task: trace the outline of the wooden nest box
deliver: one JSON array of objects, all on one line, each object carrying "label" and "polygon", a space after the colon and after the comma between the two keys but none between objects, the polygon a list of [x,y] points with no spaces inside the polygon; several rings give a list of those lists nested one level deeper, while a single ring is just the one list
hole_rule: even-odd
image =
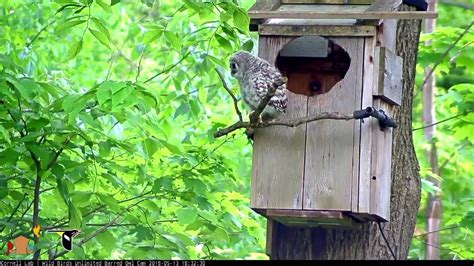
[{"label": "wooden nest box", "polygon": [[[259,56],[276,65],[288,80],[289,100],[287,112],[279,118],[296,118],[324,112],[350,113],[368,107],[380,109],[391,115],[393,107],[402,103],[402,77],[403,65],[402,58],[396,55],[396,32],[398,19],[436,18],[436,13],[417,11],[396,11],[403,1],[335,0],[258,0],[249,12],[252,30],[259,30]],[[389,221],[390,215],[392,128],[381,128],[375,118],[360,120],[321,120],[307,123],[296,127],[274,126],[256,130],[254,137],[253,172],[251,194],[251,207],[260,214],[290,226],[306,226],[351,225],[355,222],[376,221]]]}]

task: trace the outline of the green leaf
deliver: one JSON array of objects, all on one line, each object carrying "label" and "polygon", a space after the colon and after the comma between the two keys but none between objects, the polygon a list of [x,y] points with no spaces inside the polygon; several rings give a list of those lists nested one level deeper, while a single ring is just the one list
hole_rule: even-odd
[{"label": "green leaf", "polygon": [[104,249],[107,253],[111,253],[114,250],[115,246],[113,245],[116,241],[116,240],[112,233],[106,230],[98,235],[97,234],[97,239],[100,244],[102,245],[102,249]]},{"label": "green leaf", "polygon": [[148,44],[156,40],[162,35],[163,31],[164,30],[158,29],[160,30],[155,30],[149,31],[145,33],[143,42],[147,44]]},{"label": "green leaf", "polygon": [[166,38],[172,45],[176,50],[179,50],[181,47],[181,43],[182,43],[180,39],[174,33],[170,31],[165,31],[164,33]]},{"label": "green leaf", "polygon": [[[9,193],[12,198],[13,199],[17,201],[19,201],[23,199],[24,195],[26,195],[26,193],[24,194],[14,190],[10,190],[12,191],[9,191]],[[1,181],[0,182],[0,188],[2,188]]]},{"label": "green leaf", "polygon": [[100,19],[93,17],[91,18],[94,24],[101,33],[103,33],[107,39],[107,40],[109,44],[111,40],[111,36],[108,30]]},{"label": "green leaf", "polygon": [[112,6],[120,2],[122,0],[111,0],[111,6]]},{"label": "green leaf", "polygon": [[72,252],[74,256],[75,259],[83,259],[85,258],[85,254],[84,249],[83,247],[76,244],[74,244],[78,242],[79,241],[73,241],[73,245]]},{"label": "green leaf", "polygon": [[95,0],[96,3],[105,11],[109,13],[113,12],[112,11],[112,10],[109,5],[108,5],[101,0]]},{"label": "green leaf", "polygon": [[161,145],[160,141],[157,140],[153,138],[148,138],[144,140],[144,145],[143,145],[148,158],[151,159],[154,153],[159,149]]},{"label": "green leaf", "polygon": [[92,192],[84,191],[76,191],[70,194],[71,198],[71,199],[74,205],[74,206],[78,207],[85,206],[90,204],[90,200],[92,195]]},{"label": "green leaf", "polygon": [[249,22],[249,18],[245,12],[239,8],[237,8],[233,13],[233,17],[234,23],[236,26],[242,30],[247,31],[248,29]]},{"label": "green leaf", "polygon": [[110,49],[111,49],[110,42],[106,35],[103,33],[89,28],[89,30],[96,39],[104,45]]},{"label": "green leaf", "polygon": [[179,223],[184,225],[193,223],[196,219],[198,215],[198,213],[195,209],[191,208],[185,208],[177,211],[177,216]]},{"label": "green leaf", "polygon": [[68,187],[66,183],[67,181],[62,178],[57,177],[56,179],[57,183],[57,187],[60,194],[65,204],[69,206],[70,204],[70,196]]},{"label": "green leaf", "polygon": [[101,201],[104,203],[114,211],[116,212],[120,212],[120,208],[116,199],[111,196],[105,194],[101,194],[99,193],[97,194]]},{"label": "green leaf", "polygon": [[188,103],[184,102],[176,109],[176,110],[174,114],[174,118],[176,118],[181,115],[188,114],[189,110],[189,106]]},{"label": "green leaf", "polygon": [[230,242],[230,240],[229,236],[226,231],[225,231],[219,227],[214,230],[214,235],[215,235],[217,239],[223,240],[227,242]]},{"label": "green leaf", "polygon": [[58,25],[55,30],[57,34],[67,29],[86,22],[86,20],[72,20]]},{"label": "green leaf", "polygon": [[[107,101],[111,100],[113,103],[113,96],[111,96],[120,90],[125,86],[127,84],[123,82],[107,81],[99,85],[97,89],[96,95],[100,105],[104,105]],[[120,95],[119,97],[115,96],[117,101],[118,100],[120,99]]]},{"label": "green leaf", "polygon": [[174,154],[181,154],[182,152],[180,148],[179,147],[172,144],[167,141],[162,140],[161,142],[168,150]]},{"label": "green leaf", "polygon": [[129,189],[127,185],[121,178],[114,174],[104,173],[103,176],[107,178],[107,179],[111,181],[114,186],[119,186],[123,188],[124,189]]},{"label": "green leaf", "polygon": [[71,204],[71,205],[68,206],[69,214],[69,219],[70,217],[69,223],[69,227],[72,228],[81,228],[82,224],[82,216],[80,212],[75,206]]},{"label": "green leaf", "polygon": [[59,13],[68,8],[79,7],[84,7],[84,6],[78,3],[71,3],[67,4],[63,6],[62,6],[56,11],[55,15]]},{"label": "green leaf", "polygon": [[198,179],[194,178],[188,178],[184,180],[184,182],[188,188],[192,189],[195,193],[200,195],[206,193],[207,189],[207,188],[206,184],[202,181]]},{"label": "green leaf", "polygon": [[251,39],[247,41],[243,44],[242,49],[246,51],[251,52],[253,49],[254,44],[252,39]]},{"label": "green leaf", "polygon": [[25,78],[26,79],[21,79],[20,82],[22,86],[20,86],[16,89],[22,90],[26,90],[22,92],[21,91],[22,95],[27,96],[26,98],[29,99],[33,99],[38,93],[41,89],[40,87],[34,80]]},{"label": "green leaf", "polygon": [[474,231],[474,211],[469,211],[463,218],[461,222],[460,221],[460,226],[468,228],[472,231]]},{"label": "green leaf", "polygon": [[133,91],[133,87],[129,86],[125,86],[116,92],[112,95],[112,108],[113,108],[123,103],[129,96]]},{"label": "green leaf", "polygon": [[218,34],[215,35],[216,39],[222,48],[223,47],[226,51],[231,52],[233,51],[232,45],[227,39],[222,36]]},{"label": "green leaf", "polygon": [[5,198],[8,194],[7,181],[5,178],[0,178],[0,199],[1,199]]},{"label": "green leaf", "polygon": [[77,56],[80,52],[82,48],[83,43],[82,38],[81,40],[73,43],[70,48],[66,57],[66,61],[68,61],[72,59]]}]

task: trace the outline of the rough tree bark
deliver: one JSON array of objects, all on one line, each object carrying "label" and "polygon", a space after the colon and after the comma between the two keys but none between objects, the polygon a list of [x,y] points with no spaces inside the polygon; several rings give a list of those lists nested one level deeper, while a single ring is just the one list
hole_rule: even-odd
[{"label": "rough tree bark", "polygon": [[[419,167],[414,148],[412,134],[412,108],[416,61],[417,57],[419,36],[421,28],[421,20],[402,20],[398,23],[397,32],[397,53],[404,59],[403,86],[403,101],[401,106],[395,109],[393,115],[399,125],[393,136],[392,164],[391,223],[381,224],[385,234],[395,254],[398,259],[406,259],[416,223],[416,217],[420,203],[421,195],[421,183],[419,173]],[[391,254],[375,223],[363,224],[360,229],[354,230],[314,228],[310,229],[290,228],[272,221],[273,233],[271,239],[271,259],[318,259],[322,260],[329,259],[393,259]],[[412,7],[401,5],[400,10],[416,10]]]}]

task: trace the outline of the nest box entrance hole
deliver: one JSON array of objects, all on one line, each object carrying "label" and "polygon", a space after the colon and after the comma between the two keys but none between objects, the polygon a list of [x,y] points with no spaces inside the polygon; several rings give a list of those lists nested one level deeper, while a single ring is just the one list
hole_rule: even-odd
[{"label": "nest box entrance hole", "polygon": [[313,96],[326,93],[332,89],[334,85],[344,78],[350,65],[351,59],[347,52],[340,46],[328,39],[318,36],[303,36],[295,39],[286,44],[280,51],[276,61],[276,66],[281,70],[282,74],[288,78],[287,89],[293,93]]}]

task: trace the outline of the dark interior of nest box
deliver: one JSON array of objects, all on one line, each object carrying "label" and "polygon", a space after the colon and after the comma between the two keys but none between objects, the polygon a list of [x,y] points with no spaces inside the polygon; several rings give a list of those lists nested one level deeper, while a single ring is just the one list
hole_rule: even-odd
[{"label": "dark interior of nest box", "polygon": [[303,36],[295,39],[286,44],[280,51],[275,64],[288,79],[287,89],[294,93],[313,96],[326,93],[332,89],[335,84],[344,78],[346,73],[349,68],[351,59],[347,52],[343,48],[332,41],[322,37],[316,36]]}]

